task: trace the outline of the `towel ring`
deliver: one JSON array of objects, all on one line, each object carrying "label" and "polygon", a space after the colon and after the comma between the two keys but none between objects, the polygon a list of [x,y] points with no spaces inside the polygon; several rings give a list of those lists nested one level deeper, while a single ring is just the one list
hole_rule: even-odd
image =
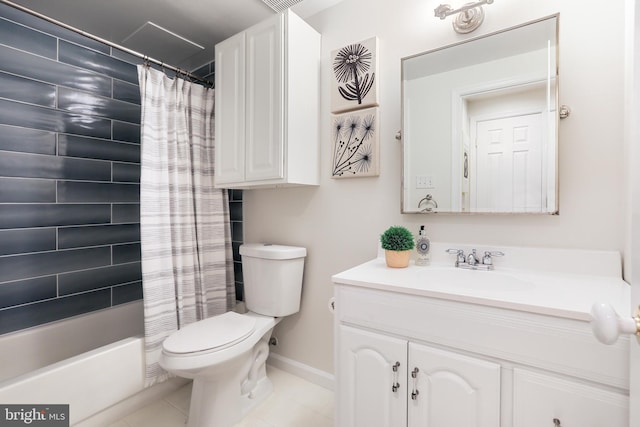
[{"label": "towel ring", "polygon": [[424,198],[419,201],[418,206],[419,210],[423,204],[424,202],[425,206],[425,208],[420,212],[433,212],[433,210],[438,208],[438,205],[431,194],[427,194]]}]

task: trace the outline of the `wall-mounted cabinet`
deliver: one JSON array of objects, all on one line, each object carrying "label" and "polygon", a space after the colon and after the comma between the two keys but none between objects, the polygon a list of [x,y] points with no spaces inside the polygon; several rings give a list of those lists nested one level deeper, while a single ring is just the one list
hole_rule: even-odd
[{"label": "wall-mounted cabinet", "polygon": [[215,106],[215,184],[217,188],[252,188],[319,184],[319,100],[320,34],[289,10],[270,18],[216,45]]}]

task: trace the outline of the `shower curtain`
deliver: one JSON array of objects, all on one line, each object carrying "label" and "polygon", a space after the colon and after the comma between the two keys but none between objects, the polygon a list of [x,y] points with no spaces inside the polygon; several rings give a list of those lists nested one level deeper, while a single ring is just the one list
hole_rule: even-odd
[{"label": "shower curtain", "polygon": [[171,79],[161,72],[140,64],[138,70],[142,106],[141,129],[141,187],[140,202],[142,269],[144,302],[146,366],[146,386],[168,379],[169,374],[159,366],[162,342],[171,333],[192,322],[228,311],[236,304],[227,191],[213,188],[214,149],[213,144],[213,125],[214,90],[179,78]]}]

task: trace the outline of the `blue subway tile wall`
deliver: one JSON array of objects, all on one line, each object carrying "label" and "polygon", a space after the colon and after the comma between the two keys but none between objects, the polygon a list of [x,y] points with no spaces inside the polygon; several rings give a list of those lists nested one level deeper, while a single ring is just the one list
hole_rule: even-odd
[{"label": "blue subway tile wall", "polygon": [[215,80],[215,62],[211,62],[209,63],[204,65],[193,71],[193,74],[204,79],[206,79],[212,82]]},{"label": "blue subway tile wall", "polygon": [[[140,240],[140,98],[136,67],[141,59],[0,3],[0,335],[141,299],[142,295]],[[242,299],[242,272],[238,248],[242,241],[242,192],[230,191],[230,201],[237,294]],[[207,64],[199,72],[212,77],[213,64]]]},{"label": "blue subway tile wall", "polygon": [[236,295],[236,299],[240,301],[244,301],[243,284],[243,274],[241,261],[241,257],[239,253],[239,247],[243,242],[243,204],[242,206],[243,197],[242,190],[229,190],[229,203],[231,224],[233,256],[234,262],[234,268]]},{"label": "blue subway tile wall", "polygon": [[56,153],[56,134],[52,132],[41,131],[25,128],[20,128],[4,125],[0,125],[0,150],[7,151],[55,155]]}]

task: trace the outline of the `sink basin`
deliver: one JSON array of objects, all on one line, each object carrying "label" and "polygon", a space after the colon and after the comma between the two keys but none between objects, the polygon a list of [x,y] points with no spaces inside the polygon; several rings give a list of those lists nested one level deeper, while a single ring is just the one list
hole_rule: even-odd
[{"label": "sink basin", "polygon": [[429,266],[422,269],[413,269],[416,275],[416,279],[428,286],[443,286],[451,288],[466,289],[482,289],[486,291],[495,291],[506,292],[529,290],[534,286],[533,283],[510,274],[494,270],[489,271],[477,270],[472,270],[450,267]]}]

